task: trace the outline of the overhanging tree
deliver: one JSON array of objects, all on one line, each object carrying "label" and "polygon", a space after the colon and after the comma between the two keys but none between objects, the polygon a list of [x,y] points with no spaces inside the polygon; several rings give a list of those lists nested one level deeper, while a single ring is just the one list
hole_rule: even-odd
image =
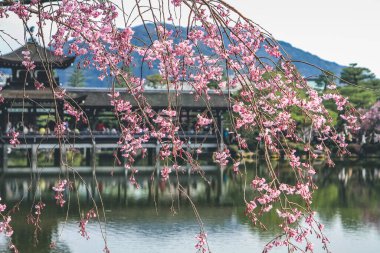
[{"label": "overhanging tree", "polygon": [[[160,172],[161,180],[167,184],[171,174],[179,174],[177,160],[184,160],[196,169],[200,166],[192,157],[192,152],[178,133],[180,128],[178,116],[181,105],[168,98],[168,106],[161,111],[153,111],[144,94],[144,79],[119,66],[133,67],[133,60],[139,59],[150,67],[157,67],[167,90],[175,90],[178,96],[182,92],[180,88],[184,82],[192,87],[195,102],[200,100],[207,105],[208,112],[198,113],[196,124],[199,128],[212,125],[218,132],[222,132],[212,114],[212,106],[208,93],[216,93],[230,105],[231,130],[235,134],[239,149],[248,151],[247,140],[240,133],[248,131],[254,133],[256,140],[262,143],[267,170],[265,175],[257,174],[250,186],[256,194],[245,197],[246,214],[254,224],[263,227],[267,226],[261,220],[261,215],[274,210],[280,219],[281,234],[266,245],[265,250],[278,246],[285,246],[291,251],[301,248],[297,242],[305,243],[307,251],[312,251],[313,247],[308,238],[311,233],[321,240],[322,244],[327,248],[327,239],[323,233],[322,226],[315,218],[311,204],[313,191],[317,188],[312,179],[315,172],[311,162],[322,150],[326,155],[328,164],[333,165],[329,147],[332,142],[338,147],[339,154],[344,154],[346,145],[334,128],[333,121],[323,104],[323,100],[331,100],[342,113],[342,117],[351,129],[357,129],[357,119],[355,111],[333,86],[321,96],[309,87],[304,79],[297,71],[289,58],[282,54],[278,42],[259,26],[223,0],[208,1],[200,0],[172,0],[152,2],[126,1],[127,5],[109,1],[64,0],[48,8],[49,3],[44,4],[36,0],[27,5],[16,3],[0,10],[1,21],[6,20],[8,14],[15,14],[26,24],[32,16],[38,20],[38,39],[54,46],[55,54],[62,55],[69,43],[72,53],[78,56],[86,55],[83,63],[84,67],[100,70],[99,80],[109,75],[122,84],[127,92],[132,95],[137,108],[133,110],[130,102],[114,89],[110,89],[109,94],[121,131],[119,143],[121,152],[126,159],[125,168],[131,171],[138,152],[145,152],[144,143],[154,139],[160,146],[158,158],[165,162]],[[295,179],[294,185],[279,181],[268,155],[281,153],[286,156]],[[231,165],[235,174],[246,176],[240,169],[240,160],[231,156],[227,146],[223,146],[215,155],[215,162],[221,166]],[[304,121],[317,135],[317,144],[302,140],[293,113],[304,116]],[[53,189],[59,206],[66,207],[64,190],[71,191],[69,179],[60,178]],[[205,229],[201,225],[196,248],[202,252],[208,251]],[[56,113],[56,136],[62,141],[65,137],[64,120]],[[308,160],[301,160],[289,144],[295,142],[307,153]],[[143,24],[148,35],[144,37],[134,33],[131,27],[137,21]],[[84,112],[68,106],[67,111],[78,120],[88,121]],[[81,221],[81,235],[85,230],[86,220],[99,216],[95,209],[88,211]],[[6,231],[12,231],[11,222],[5,208],[0,208]],[[355,73],[346,77],[348,82],[372,77],[364,70],[364,77]],[[56,98],[69,102],[71,98],[62,91],[52,90]],[[222,88],[218,86],[209,86],[211,82],[223,80],[223,73],[229,73]],[[25,68],[33,70],[33,63],[25,57]],[[55,27],[50,38],[43,30],[49,27]],[[186,25],[186,33],[179,37],[181,25]],[[303,203],[301,205],[290,200],[296,195]],[[18,135],[14,134],[11,141],[17,144]],[[177,184],[176,190],[183,193],[181,184]],[[238,95],[231,94],[233,89],[240,89]],[[258,54],[259,48],[264,48],[265,55]],[[203,152],[201,144],[196,148],[197,152]],[[131,183],[137,185],[137,181],[131,176]],[[37,216],[32,207],[31,217]],[[9,237],[11,248],[16,248]],[[166,24],[171,24],[174,28],[170,30]],[[104,251],[108,252],[106,239]]]}]

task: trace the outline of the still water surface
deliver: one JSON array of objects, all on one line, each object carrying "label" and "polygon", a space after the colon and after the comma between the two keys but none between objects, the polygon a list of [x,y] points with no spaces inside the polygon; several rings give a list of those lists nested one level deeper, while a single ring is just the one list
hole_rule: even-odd
[{"label": "still water surface", "polygon": [[[176,180],[172,177],[171,185],[159,183],[152,184],[149,176],[136,176],[142,189],[136,189],[128,183],[125,176],[99,176],[99,190],[104,201],[105,213],[107,218],[106,233],[107,244],[111,252],[182,252],[195,252],[196,235],[200,230],[193,210],[184,194],[177,194],[175,190]],[[57,178],[42,177],[39,182],[36,195],[30,194],[30,178],[6,177],[0,180],[0,195],[8,202],[14,202],[24,197],[19,212],[13,215],[13,225],[15,232],[13,240],[21,252],[41,253],[48,252],[80,253],[87,252],[102,252],[104,241],[98,223],[91,221],[86,228],[91,239],[87,240],[80,236],[78,224],[78,204],[83,213],[92,207],[91,195],[100,204],[100,197],[94,186],[94,182],[91,177],[85,178],[85,183],[75,179],[75,186],[79,195],[71,195],[71,206],[66,219],[66,210],[55,206],[51,189]],[[379,161],[365,162],[351,161],[337,163],[336,168],[330,169],[319,166],[319,177],[315,179],[320,188],[314,196],[314,202],[319,218],[326,227],[325,232],[330,240],[330,251],[335,252],[380,252],[380,176]],[[211,252],[260,252],[268,241],[273,238],[277,230],[274,226],[265,232],[251,226],[244,215],[243,196],[243,180],[235,177],[228,170],[223,173],[206,173],[207,183],[201,176],[180,176],[179,181],[196,205],[206,231]],[[41,198],[48,204],[42,215],[41,231],[38,244],[33,247],[33,227],[26,224],[25,216],[30,209],[33,198]],[[286,182],[289,171],[279,163],[276,170]],[[0,235],[0,253],[8,252],[5,238]],[[56,242],[55,250],[49,247],[50,242]],[[287,252],[283,247],[272,252]],[[253,177],[253,170],[248,170],[248,177]],[[324,252],[317,245],[316,252]]]}]

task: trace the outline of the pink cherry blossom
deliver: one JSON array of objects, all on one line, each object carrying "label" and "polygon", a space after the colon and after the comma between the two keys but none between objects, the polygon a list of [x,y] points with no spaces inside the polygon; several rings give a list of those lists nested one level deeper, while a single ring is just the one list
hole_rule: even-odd
[{"label": "pink cherry blossom", "polygon": [[62,207],[63,207],[66,202],[64,198],[63,192],[65,191],[67,186],[68,182],[67,180],[59,180],[57,185],[51,188],[55,191],[55,195],[56,203]]},{"label": "pink cherry blossom", "polygon": [[171,168],[165,166],[165,168],[164,166],[161,170],[161,176],[163,181],[167,181],[169,179],[169,175],[171,172],[172,171]]}]

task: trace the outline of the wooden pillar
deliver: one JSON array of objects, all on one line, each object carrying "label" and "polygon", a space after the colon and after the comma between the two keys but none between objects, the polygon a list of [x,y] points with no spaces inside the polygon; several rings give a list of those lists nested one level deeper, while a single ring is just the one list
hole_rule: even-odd
[{"label": "wooden pillar", "polygon": [[67,151],[66,146],[62,144],[62,146],[61,144],[59,149],[60,157],[60,165],[61,171],[65,171],[65,173],[68,167],[67,164]]},{"label": "wooden pillar", "polygon": [[4,135],[5,133],[7,124],[9,119],[8,116],[8,112],[7,107],[8,107],[7,103],[5,104],[3,104],[0,108],[1,112],[2,110],[1,117],[1,123],[0,121],[1,127],[1,135]]},{"label": "wooden pillar", "polygon": [[219,148],[221,151],[224,147],[224,141],[223,130],[224,132],[223,125],[222,112],[218,110],[216,111],[217,119],[217,126],[218,128],[216,132],[215,133],[218,138],[218,134],[219,136],[219,140],[220,140],[219,144]]},{"label": "wooden pillar", "polygon": [[29,123],[33,124],[32,125],[35,131],[36,132],[40,131],[39,130],[37,126],[37,119],[38,117],[36,104],[34,103],[33,102],[32,115],[33,121]]},{"label": "wooden pillar", "polygon": [[61,159],[60,148],[54,148],[54,166],[59,167],[61,166]]},{"label": "wooden pillar", "polygon": [[220,204],[220,200],[222,199],[223,189],[223,169],[221,166],[218,171],[217,189],[216,203],[219,204]]},{"label": "wooden pillar", "polygon": [[91,121],[89,123],[89,128],[93,131],[94,131],[97,123],[95,120],[97,117],[96,118],[97,113],[97,109],[93,109],[91,115]]},{"label": "wooden pillar", "polygon": [[123,182],[123,190],[124,188],[123,197],[123,203],[126,205],[128,205],[127,193],[128,183],[129,182],[128,177],[128,171],[129,170],[125,169],[125,176]]},{"label": "wooden pillar", "polygon": [[154,166],[154,149],[150,148],[147,148],[147,156],[148,166]]},{"label": "wooden pillar", "polygon": [[91,148],[89,147],[85,147],[84,150],[85,162],[85,166],[92,166],[92,146]]},{"label": "wooden pillar", "polygon": [[0,169],[1,173],[4,173],[4,157],[3,153],[4,147],[6,145],[2,144],[0,147],[1,148],[0,153],[1,154],[0,157]]},{"label": "wooden pillar", "polygon": [[96,142],[94,141],[93,140],[92,144],[91,161],[91,167],[93,175],[95,174],[96,170]]},{"label": "wooden pillar", "polygon": [[56,123],[58,124],[60,122],[64,122],[64,105],[62,101],[58,101],[57,105],[58,113],[57,111],[58,115],[58,119],[59,118]]},{"label": "wooden pillar", "polygon": [[3,104],[0,108],[0,124],[1,132],[0,134],[3,135],[5,133],[7,121],[5,116],[6,114],[6,110],[4,105]]},{"label": "wooden pillar", "polygon": [[121,201],[121,185],[122,181],[121,183],[119,179],[117,182],[117,195],[118,203],[122,202]]},{"label": "wooden pillar", "polygon": [[188,109],[186,109],[186,119],[187,117],[186,121],[187,127],[187,132],[190,132],[191,128],[190,115],[190,110]]},{"label": "wooden pillar", "polygon": [[31,148],[31,158],[30,156],[31,162],[31,167],[32,173],[33,173],[37,172],[38,160],[38,146],[37,144],[33,144]]},{"label": "wooden pillar", "polygon": [[8,151],[9,145],[7,144],[3,144],[2,157],[3,155],[2,161],[3,159],[3,163],[2,167],[3,171],[4,174],[8,172]]},{"label": "wooden pillar", "polygon": [[155,151],[156,163],[155,162],[157,177],[159,177],[160,160],[159,155],[160,148],[160,144],[158,140],[157,139]]},{"label": "wooden pillar", "polygon": [[153,195],[152,193],[153,183],[151,179],[149,179],[148,182],[148,195],[147,204],[153,203],[152,202],[153,198],[152,194]]}]

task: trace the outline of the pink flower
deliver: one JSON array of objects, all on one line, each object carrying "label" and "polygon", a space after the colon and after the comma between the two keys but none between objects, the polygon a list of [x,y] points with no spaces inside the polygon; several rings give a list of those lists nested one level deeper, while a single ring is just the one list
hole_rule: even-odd
[{"label": "pink flower", "polygon": [[36,67],[33,61],[31,61],[30,54],[30,52],[28,51],[22,51],[22,52],[24,59],[22,62],[22,65],[29,71],[31,71]]},{"label": "pink flower", "polygon": [[195,247],[198,251],[199,252],[206,253],[208,251],[207,248],[207,234],[203,232],[200,232],[196,237],[197,241],[197,245],[196,243]]},{"label": "pink flower", "polygon": [[18,132],[12,131],[14,132],[11,132],[12,139],[10,139],[10,144],[14,147],[15,147],[20,144],[20,141],[18,140],[19,132]]},{"label": "pink flower", "polygon": [[183,0],[171,0],[171,3],[175,6],[177,7],[181,5],[182,1]]},{"label": "pink flower", "polygon": [[167,116],[171,117],[175,117],[176,115],[176,111],[174,110],[162,110],[162,113]]},{"label": "pink flower", "polygon": [[59,123],[58,125],[57,123],[54,129],[54,132],[56,136],[61,137],[64,135],[66,128],[66,127],[64,123]]},{"label": "pink flower", "polygon": [[311,242],[307,242],[307,245],[305,251],[306,253],[308,251],[313,252],[313,244]]},{"label": "pink flower", "polygon": [[249,212],[249,213],[253,211],[257,206],[256,202],[254,201],[249,201],[251,202],[247,203],[247,212]]},{"label": "pink flower", "polygon": [[58,99],[63,99],[66,95],[66,90],[64,89],[60,89],[58,90],[54,90],[54,96]]},{"label": "pink flower", "polygon": [[14,232],[13,229],[10,224],[11,220],[11,217],[9,216],[3,216],[3,222],[0,222],[0,233],[4,233],[6,237],[11,237]]},{"label": "pink flower", "polygon": [[[0,213],[4,211],[5,211],[5,210],[7,206],[5,204],[1,204],[0,202]],[[1,198],[0,196],[0,200],[1,202]]]},{"label": "pink flower", "polygon": [[78,122],[83,116],[83,119],[85,119],[83,115],[83,111],[80,111],[76,109],[68,103],[66,101],[64,104],[64,108],[66,111],[66,113],[74,117],[75,117],[76,122]]},{"label": "pink flower", "polygon": [[198,114],[197,117],[198,118],[197,125],[202,127],[205,126],[206,126],[212,123],[213,120],[211,119],[206,118],[201,116],[201,115]]},{"label": "pink flower", "polygon": [[57,185],[51,188],[55,191],[55,195],[56,203],[62,207],[63,207],[66,201],[64,200],[63,191],[65,191],[65,190],[67,186],[68,181],[66,180],[59,180]]},{"label": "pink flower", "polygon": [[90,219],[95,218],[97,217],[96,213],[93,208],[87,212],[85,217],[80,220],[79,225],[80,230],[79,231],[80,235],[88,240],[90,238],[87,232],[86,227],[86,226],[90,220]]},{"label": "pink flower", "polygon": [[35,81],[34,84],[37,90],[45,88],[43,83],[41,83],[37,81]]},{"label": "pink flower", "polygon": [[234,173],[238,173],[239,172],[239,168],[240,162],[235,162],[233,165],[233,171]]},{"label": "pink flower", "polygon": [[161,171],[161,176],[163,181],[167,181],[169,179],[169,175],[171,172],[172,171],[171,168],[165,166]]},{"label": "pink flower", "polygon": [[264,45],[265,51],[272,56],[278,58],[282,55],[281,54],[279,50],[279,47],[277,46],[272,46]]},{"label": "pink flower", "polygon": [[226,166],[228,163],[228,159],[230,156],[229,150],[227,149],[225,149],[225,150],[217,152],[215,152],[215,162],[220,164],[222,166]]}]

